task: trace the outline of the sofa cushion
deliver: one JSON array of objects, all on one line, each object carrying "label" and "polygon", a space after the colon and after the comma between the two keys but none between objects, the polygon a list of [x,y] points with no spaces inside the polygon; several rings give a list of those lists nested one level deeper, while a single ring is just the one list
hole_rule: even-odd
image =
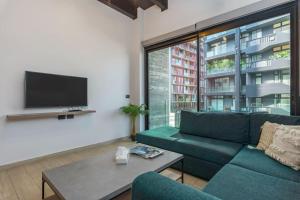
[{"label": "sofa cushion", "polygon": [[281,124],[273,123],[266,121],[261,128],[261,132],[259,142],[257,146],[257,149],[265,151],[270,145],[271,144],[273,140],[273,136],[276,130],[280,125]]},{"label": "sofa cushion", "polygon": [[174,141],[177,140],[176,138],[172,137],[170,137],[179,132],[179,129],[171,127],[161,127],[163,128],[158,128],[150,130],[145,131],[137,134],[136,138],[137,142],[153,146],[172,151],[175,151],[179,149],[174,145]]},{"label": "sofa cushion", "polygon": [[273,141],[270,146],[266,149],[265,154],[285,165],[289,166],[295,170],[300,170],[300,130],[294,129],[284,125],[280,125],[276,130],[274,135],[273,137]]},{"label": "sofa cushion", "polygon": [[[222,165],[207,161],[201,159],[186,155],[184,155],[184,172],[199,178],[206,180],[210,180],[224,165],[222,163]],[[178,170],[181,170],[181,163],[178,162],[171,167],[174,168]]]},{"label": "sofa cushion", "polygon": [[289,116],[277,115],[262,113],[251,113],[250,116],[250,143],[254,145],[257,145],[260,137],[261,126],[267,121],[274,123],[289,125],[299,125],[300,123],[300,117],[298,116]]},{"label": "sofa cushion", "polygon": [[244,113],[200,113],[196,112],[182,111],[181,114],[180,132],[187,134],[194,135],[202,137],[206,137],[234,142],[241,143],[248,143],[249,135],[248,136],[249,126],[249,115]]},{"label": "sofa cushion", "polygon": [[218,198],[206,193],[186,185],[179,183],[168,178],[158,174],[154,172],[149,172],[139,176],[133,181],[132,188],[132,200],[220,200]]},{"label": "sofa cushion", "polygon": [[243,168],[235,165],[227,164],[209,181],[208,185],[204,188],[204,192],[211,194],[223,200],[289,200],[300,200],[300,185],[299,183],[283,179],[267,175],[254,171]]},{"label": "sofa cushion", "polygon": [[264,154],[264,152],[256,149],[251,149],[246,146],[230,161],[230,164],[232,164],[252,170],[265,174],[278,177],[281,178],[300,183],[300,172],[298,172],[288,167],[281,164]]},{"label": "sofa cushion", "polygon": [[257,146],[257,149],[265,151],[270,146],[273,141],[273,137],[277,129],[282,126],[285,126],[286,128],[300,130],[300,126],[294,125],[282,125],[275,123],[271,123],[267,121],[266,121],[261,128],[261,132],[259,142]]},{"label": "sofa cushion", "polygon": [[193,157],[219,164],[223,165],[229,162],[237,153],[241,149],[243,145],[242,144],[225,141],[215,139],[196,136],[185,134],[179,133],[172,136],[172,137],[177,139],[175,142],[179,152],[185,155],[193,156]]}]

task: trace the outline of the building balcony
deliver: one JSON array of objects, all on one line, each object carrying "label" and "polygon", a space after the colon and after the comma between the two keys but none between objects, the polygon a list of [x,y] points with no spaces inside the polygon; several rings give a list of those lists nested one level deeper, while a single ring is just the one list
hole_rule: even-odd
[{"label": "building balcony", "polygon": [[183,54],[178,54],[174,52],[172,52],[172,58],[175,58],[191,62],[196,62],[196,58],[197,60],[196,56],[187,56]]},{"label": "building balcony", "polygon": [[262,97],[274,94],[286,94],[290,93],[290,87],[288,84],[280,83],[263,83],[265,84],[253,85],[247,85],[246,88],[246,97]]},{"label": "building balcony", "polygon": [[271,104],[273,105],[263,106],[264,105],[257,106],[253,105],[246,107],[242,107],[241,110],[243,112],[266,112],[271,114],[284,115],[290,115],[290,104]]},{"label": "building balcony", "polygon": [[235,49],[233,48],[215,48],[215,50],[209,51],[207,51],[205,60],[207,61],[221,58],[226,57],[232,56],[235,55]]},{"label": "building balcony", "polygon": [[174,67],[184,69],[186,69],[196,71],[197,69],[197,67],[192,65],[184,64],[177,62],[178,63],[174,62],[173,62],[171,63],[172,67]]},{"label": "building balcony", "polygon": [[259,106],[250,106],[246,107],[242,107],[239,109],[243,112],[251,112],[249,113],[256,112],[264,112],[271,113],[271,109],[269,107]]},{"label": "building balcony", "polygon": [[184,110],[197,109],[197,102],[196,100],[192,101],[194,100],[189,100],[185,101],[171,101],[171,109],[172,111],[181,110],[183,109]]},{"label": "building balcony", "polygon": [[256,72],[271,71],[278,70],[289,69],[290,67],[290,58],[280,58],[282,59],[270,60],[266,60],[257,62],[249,63],[248,63],[242,66],[242,73],[251,73]]},{"label": "building balcony", "polygon": [[196,96],[197,92],[192,90],[178,90],[174,89],[176,90],[172,90],[172,94],[175,95],[187,95]]},{"label": "building balcony", "polygon": [[242,33],[246,32],[250,32],[255,30],[264,28],[269,26],[273,26],[274,24],[282,22],[288,20],[290,20],[290,18],[289,14],[286,14],[288,15],[275,17],[261,21],[254,23],[249,24],[241,27],[240,29]]},{"label": "building balcony", "polygon": [[183,45],[178,45],[177,47],[182,50],[185,51],[189,52],[193,54],[197,54],[197,47],[196,46],[192,48],[192,47],[185,45],[181,44]]},{"label": "building balcony", "polygon": [[234,29],[226,31],[225,31],[218,33],[206,36],[205,41],[205,43],[210,43],[220,39],[224,39],[222,38],[225,37],[229,36],[234,35],[236,30]]},{"label": "building balcony", "polygon": [[231,87],[225,87],[211,88],[207,88],[206,91],[206,95],[222,95],[220,96],[227,95],[232,95],[235,90],[235,87],[233,86],[229,86]]},{"label": "building balcony", "polygon": [[188,74],[189,73],[182,74],[173,72],[172,75],[173,76],[186,78],[195,79],[197,78],[196,75]]},{"label": "building balcony", "polygon": [[256,53],[267,50],[275,46],[282,44],[289,43],[290,41],[290,33],[288,32],[277,32],[279,33],[274,33],[263,37],[261,38],[245,42],[242,42],[241,46],[242,50],[243,53],[250,54]]},{"label": "building balcony", "polygon": [[206,77],[207,78],[213,78],[218,77],[231,76],[235,74],[235,68],[233,67],[227,67],[229,68],[224,68],[222,69],[218,68],[207,70]]}]

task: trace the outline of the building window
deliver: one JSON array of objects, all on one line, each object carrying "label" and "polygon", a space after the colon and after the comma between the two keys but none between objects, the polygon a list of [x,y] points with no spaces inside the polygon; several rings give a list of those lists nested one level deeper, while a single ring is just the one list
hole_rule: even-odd
[{"label": "building window", "polygon": [[281,74],[281,81],[283,84],[290,85],[290,71],[288,70],[283,70]]},{"label": "building window", "polygon": [[253,40],[257,39],[262,38],[262,31],[263,30],[259,29],[251,32],[253,33],[251,34],[252,36],[252,40]]},{"label": "building window", "polygon": [[262,105],[262,98],[255,98],[255,105],[253,106],[257,107],[261,107]]},{"label": "building window", "polygon": [[274,71],[274,83],[279,83],[280,82],[279,75],[278,71]]},{"label": "building window", "polygon": [[255,54],[257,55],[252,55],[251,58],[251,62],[257,62],[261,60],[262,60],[262,54]]},{"label": "building window", "polygon": [[261,73],[257,73],[255,76],[255,84],[257,85],[262,84],[262,74]]},{"label": "building window", "polygon": [[290,20],[288,19],[285,20],[277,23],[276,22],[273,26],[273,31],[274,33],[281,32],[289,32],[290,30]]}]

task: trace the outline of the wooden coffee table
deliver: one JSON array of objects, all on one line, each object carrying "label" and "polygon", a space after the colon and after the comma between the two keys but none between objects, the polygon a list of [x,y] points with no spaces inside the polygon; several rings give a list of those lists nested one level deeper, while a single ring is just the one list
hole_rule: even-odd
[{"label": "wooden coffee table", "polygon": [[115,151],[111,151],[100,155],[79,161],[63,166],[42,172],[42,197],[44,200],[45,194],[45,182],[52,189],[59,199],[66,200],[105,200],[114,198],[129,190],[134,179],[141,174],[151,171],[160,172],[179,162],[181,163],[181,179],[183,183],[183,155],[174,152],[166,151],[161,155],[153,159],[146,159],[133,155],[130,156],[128,165],[117,165],[114,159],[115,155]]}]

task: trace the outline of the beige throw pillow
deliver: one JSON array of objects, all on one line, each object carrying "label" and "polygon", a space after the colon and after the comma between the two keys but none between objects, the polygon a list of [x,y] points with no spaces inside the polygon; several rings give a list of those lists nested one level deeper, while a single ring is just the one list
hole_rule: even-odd
[{"label": "beige throw pillow", "polygon": [[280,125],[276,130],[273,137],[273,140],[270,146],[266,149],[265,154],[285,165],[289,166],[296,170],[300,170],[300,130],[295,129],[288,126]]},{"label": "beige throw pillow", "polygon": [[[261,133],[259,142],[256,148],[260,150],[261,150],[265,151],[270,145],[272,143],[274,134],[276,130],[280,125],[281,124],[273,123],[266,121],[261,128]],[[286,127],[294,129],[300,130],[300,126],[290,125],[283,125]]]},{"label": "beige throw pillow", "polygon": [[272,143],[274,132],[275,134],[276,127],[277,129],[280,125],[276,123],[272,123],[268,121],[266,121],[263,125],[261,131],[260,139],[258,145],[257,144],[257,149],[265,151],[270,145]]}]

